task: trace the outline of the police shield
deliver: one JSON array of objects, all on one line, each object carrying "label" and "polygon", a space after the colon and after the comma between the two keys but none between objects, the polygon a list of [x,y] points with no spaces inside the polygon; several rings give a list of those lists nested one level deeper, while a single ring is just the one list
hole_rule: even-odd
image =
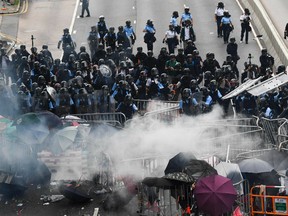
[{"label": "police shield", "polygon": [[110,68],[106,65],[102,65],[104,64],[100,65],[99,69],[103,76],[107,77],[111,77],[112,76],[112,72]]}]

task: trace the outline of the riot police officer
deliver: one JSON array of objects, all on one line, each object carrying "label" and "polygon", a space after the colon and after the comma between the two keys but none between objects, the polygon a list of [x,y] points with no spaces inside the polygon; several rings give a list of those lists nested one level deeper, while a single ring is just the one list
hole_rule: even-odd
[{"label": "riot police officer", "polygon": [[97,27],[95,26],[91,26],[91,32],[90,30],[89,35],[87,39],[90,51],[91,57],[93,57],[98,47],[100,36],[97,30]]},{"label": "riot police officer", "polygon": [[108,33],[108,29],[106,24],[105,19],[103,15],[100,15],[99,18],[99,22],[98,20],[97,26],[100,38],[99,39],[99,43],[102,43],[104,46],[105,49],[105,43],[104,36]]},{"label": "riot police officer", "polygon": [[76,46],[75,47],[75,42],[73,40],[68,28],[66,28],[63,30],[63,34],[61,38],[58,43],[58,48],[59,50],[62,43],[62,48],[64,52],[64,54],[68,52],[71,52],[71,49],[74,50]]}]

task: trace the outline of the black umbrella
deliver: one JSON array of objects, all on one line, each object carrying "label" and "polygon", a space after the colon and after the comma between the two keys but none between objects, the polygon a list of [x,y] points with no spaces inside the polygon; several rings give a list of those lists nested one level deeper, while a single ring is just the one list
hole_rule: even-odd
[{"label": "black umbrella", "polygon": [[77,187],[73,186],[61,185],[59,188],[60,193],[66,197],[68,199],[73,202],[80,203],[82,203],[87,202],[91,200],[91,197],[88,195],[79,190]]},{"label": "black umbrella", "polygon": [[189,152],[181,152],[179,153],[169,160],[169,161],[164,172],[165,174],[165,175],[169,173],[178,172],[182,172],[182,171],[187,164],[192,159],[196,159],[195,155],[193,153]]},{"label": "black umbrella", "polygon": [[141,182],[144,184],[148,186],[148,187],[152,187],[167,188],[174,187],[174,186],[173,182],[169,181],[168,179],[156,177],[147,177]]},{"label": "black umbrella", "polygon": [[185,167],[183,171],[184,172],[195,179],[197,179],[208,176],[218,174],[216,169],[215,169],[207,162],[203,160],[197,160],[193,159],[195,160],[190,160],[188,164]]},{"label": "black umbrella", "polygon": [[273,169],[273,167],[267,162],[260,159],[254,158],[248,158],[250,159],[245,159],[239,162],[238,164],[240,169],[242,173],[253,173],[257,174],[258,173],[271,172]]},{"label": "black umbrella", "polygon": [[17,126],[15,127],[24,126],[39,126],[39,124],[41,124],[45,126],[49,129],[60,127],[63,125],[62,121],[58,116],[51,112],[47,111],[42,111],[40,112],[33,112],[24,114],[15,119],[13,124]]},{"label": "black umbrella", "polygon": [[[270,171],[272,172],[254,173],[242,173],[244,178],[247,179],[250,185],[250,186],[257,185],[265,185],[276,186],[281,185],[278,173],[274,170]],[[280,190],[273,188],[268,188],[267,190],[267,194],[275,194]]]},{"label": "black umbrella", "polygon": [[[273,168],[278,171],[279,170],[285,169],[285,164],[286,162],[286,169],[288,166],[288,155],[286,152],[282,152],[273,149],[266,152],[262,155],[258,156],[257,158],[267,162],[271,165],[272,165]],[[286,160],[287,161],[284,163],[282,162]],[[281,163],[281,167],[280,165]]]},{"label": "black umbrella", "polygon": [[162,177],[163,178],[170,180],[179,182],[180,183],[190,183],[194,182],[194,181],[193,177],[192,177],[185,173],[181,172],[173,172],[175,173],[170,173]]}]

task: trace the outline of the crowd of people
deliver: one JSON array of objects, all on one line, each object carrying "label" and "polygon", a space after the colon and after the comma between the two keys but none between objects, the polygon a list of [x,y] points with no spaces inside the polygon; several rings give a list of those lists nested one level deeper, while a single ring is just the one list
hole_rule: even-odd
[{"label": "crowd of people", "polygon": [[[96,26],[92,26],[87,39],[90,50],[89,54],[85,46],[80,46],[78,53],[76,45],[67,28],[63,29],[63,34],[58,44],[58,48],[64,49],[62,59],[54,59],[47,45],[43,45],[41,51],[32,46],[29,52],[23,44],[8,57],[5,49],[1,48],[1,57],[0,66],[3,82],[1,86],[1,99],[10,109],[0,110],[7,115],[21,114],[33,111],[49,110],[60,116],[77,113],[90,113],[97,112],[104,113],[117,111],[125,114],[127,118],[131,118],[138,109],[133,103],[133,99],[148,100],[179,101],[180,111],[188,115],[194,115],[211,111],[214,104],[219,104],[227,115],[229,108],[230,100],[223,100],[222,97],[236,88],[242,83],[249,79],[255,79],[261,76],[265,80],[285,70],[285,65],[280,65],[275,72],[274,59],[265,49],[261,50],[260,65],[253,64],[249,61],[245,63],[244,71],[238,71],[237,63],[240,58],[238,54],[238,47],[235,38],[229,38],[231,23],[229,12],[224,8],[224,4],[220,2],[215,11],[218,37],[223,37],[227,47],[227,58],[222,64],[218,62],[214,53],[209,51],[203,59],[196,45],[196,35],[193,28],[193,19],[188,7],[186,7],[178,22],[179,15],[177,11],[172,12],[169,29],[165,34],[163,41],[166,45],[161,48],[160,53],[153,53],[153,44],[156,40],[153,21],[149,19],[143,31],[145,35],[143,39],[148,49],[147,53],[143,52],[143,47],[137,47],[137,51],[133,54],[132,48],[136,39],[136,35],[131,25],[131,21],[127,20],[125,26],[119,26],[117,34],[114,27],[107,27],[104,15],[100,16]],[[247,92],[243,93],[232,99],[237,112],[249,115],[260,115],[270,118],[285,117],[287,112],[287,98],[288,92],[285,86],[259,97],[254,97]],[[245,38],[245,42],[248,43],[250,11],[246,8],[241,18],[241,42]],[[177,48],[178,43],[183,43],[183,48]],[[11,78],[12,85],[3,85],[8,83]]]}]

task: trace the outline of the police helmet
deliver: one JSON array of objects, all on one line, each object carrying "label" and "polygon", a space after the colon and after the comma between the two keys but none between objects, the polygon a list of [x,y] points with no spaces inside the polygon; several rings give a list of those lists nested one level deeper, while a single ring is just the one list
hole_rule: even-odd
[{"label": "police helmet", "polygon": [[187,88],[185,88],[182,93],[182,96],[185,98],[187,98],[191,96],[192,94],[192,93],[191,89]]},{"label": "police helmet", "polygon": [[285,72],[286,68],[285,65],[282,64],[278,66],[277,69],[277,74],[282,73],[280,72]]},{"label": "police helmet", "polygon": [[155,67],[154,66],[151,70],[151,74],[154,76],[158,75],[158,69]]},{"label": "police helmet", "polygon": [[124,101],[127,102],[132,102],[132,98],[131,94],[127,94],[125,97]]},{"label": "police helmet", "polygon": [[267,53],[267,49],[265,48],[264,47],[261,51],[262,54]]},{"label": "police helmet", "polygon": [[86,47],[85,46],[81,46],[80,48],[80,52],[86,52]]},{"label": "police helmet", "polygon": [[100,19],[104,19],[105,18],[104,15],[100,15],[99,18]]},{"label": "police helmet", "polygon": [[193,55],[199,55],[199,51],[197,49],[193,51]]}]

